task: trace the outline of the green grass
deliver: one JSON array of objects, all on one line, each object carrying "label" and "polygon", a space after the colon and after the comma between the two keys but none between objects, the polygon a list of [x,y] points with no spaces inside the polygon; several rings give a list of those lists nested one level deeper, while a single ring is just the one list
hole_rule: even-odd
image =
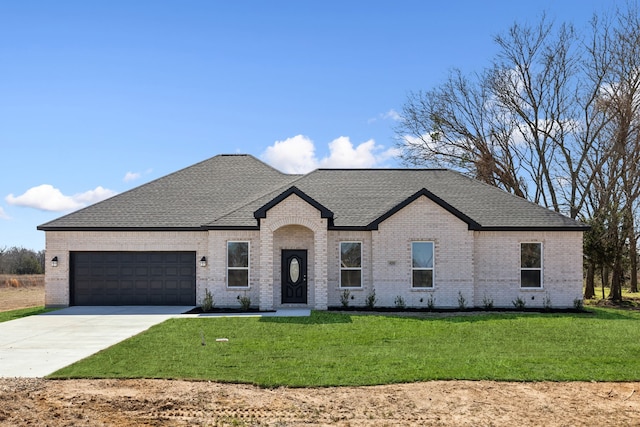
[{"label": "green grass", "polygon": [[[52,378],[180,378],[256,384],[262,386],[314,386],[369,385],[443,379],[530,381],[546,380],[557,381],[578,380],[615,381],[640,380],[640,312],[593,308],[593,314],[511,314],[424,318],[349,315],[315,311],[310,318],[208,318],[172,319],[126,341],[54,373]],[[216,342],[216,338],[228,338],[229,342]]]},{"label": "green grass", "polygon": [[0,312],[0,323],[33,315],[41,314],[55,310],[53,309],[47,309],[42,306],[37,307],[33,307],[22,309]]}]

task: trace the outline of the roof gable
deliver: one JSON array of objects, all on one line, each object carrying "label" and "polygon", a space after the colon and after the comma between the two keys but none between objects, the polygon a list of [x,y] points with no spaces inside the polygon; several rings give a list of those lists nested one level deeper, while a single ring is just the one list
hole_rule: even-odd
[{"label": "roof gable", "polygon": [[468,225],[468,230],[480,230],[482,226],[472,219],[426,189],[423,188],[386,212],[374,221],[367,225],[367,229],[376,230],[378,229],[379,224],[393,215],[422,196],[426,197]]},{"label": "roof gable", "polygon": [[262,218],[266,218],[268,209],[269,210],[290,196],[295,194],[303,200],[321,212],[321,218],[333,218],[333,212],[318,202],[296,187],[293,186],[288,189],[274,198],[254,212],[254,218],[258,219]]}]

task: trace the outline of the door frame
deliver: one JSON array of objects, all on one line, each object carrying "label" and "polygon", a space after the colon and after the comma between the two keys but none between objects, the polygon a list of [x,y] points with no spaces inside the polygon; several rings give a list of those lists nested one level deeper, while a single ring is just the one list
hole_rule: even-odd
[{"label": "door frame", "polygon": [[[280,297],[281,304],[308,304],[308,253],[307,249],[282,249],[281,252],[281,299]],[[295,256],[301,264],[299,272],[300,276],[299,280],[302,292],[302,294],[298,300],[287,300],[286,290],[289,279],[289,269],[288,260]]]}]

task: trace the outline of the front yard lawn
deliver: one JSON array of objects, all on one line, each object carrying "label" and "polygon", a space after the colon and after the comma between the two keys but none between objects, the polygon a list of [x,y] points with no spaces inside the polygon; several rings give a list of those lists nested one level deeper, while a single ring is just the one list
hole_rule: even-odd
[{"label": "front yard lawn", "polygon": [[[315,312],[308,318],[197,318],[171,319],[132,338],[54,373],[50,378],[165,378],[196,379],[238,383],[250,383],[268,387],[279,386],[304,387],[317,386],[364,385],[452,379],[527,381],[549,380],[554,381],[640,381],[640,312],[593,308],[593,314],[485,314],[437,318],[421,318]],[[219,337],[229,341],[216,342]]]},{"label": "front yard lawn", "polygon": [[38,307],[33,307],[21,309],[5,311],[0,312],[0,323],[21,318],[24,317],[46,313],[56,309],[48,309],[40,306]]}]

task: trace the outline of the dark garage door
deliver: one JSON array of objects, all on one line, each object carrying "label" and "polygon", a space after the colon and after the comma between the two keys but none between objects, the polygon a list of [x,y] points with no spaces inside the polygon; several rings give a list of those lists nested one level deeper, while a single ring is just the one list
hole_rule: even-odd
[{"label": "dark garage door", "polygon": [[71,286],[71,305],[195,305],[195,252],[72,252],[70,256],[71,264],[70,278]]}]

